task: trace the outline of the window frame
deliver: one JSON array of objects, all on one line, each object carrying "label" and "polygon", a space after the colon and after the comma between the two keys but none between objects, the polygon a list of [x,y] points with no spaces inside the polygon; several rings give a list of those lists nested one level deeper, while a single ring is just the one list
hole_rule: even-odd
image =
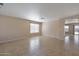
[{"label": "window frame", "polygon": [[[79,25],[75,25],[74,26],[74,32],[75,34],[79,34],[79,31],[76,31],[79,27],[79,26]],[[77,26],[78,26],[77,28],[76,26]]]},{"label": "window frame", "polygon": [[[40,24],[39,23],[31,22],[30,25],[30,34],[40,33]],[[31,24],[38,24],[39,26],[38,25],[39,29],[38,32],[31,32]]]},{"label": "window frame", "polygon": [[[64,26],[64,30],[65,32],[69,32],[69,25],[65,25]],[[67,26],[68,28],[65,27]],[[67,30],[66,31],[66,29],[67,29]]]}]

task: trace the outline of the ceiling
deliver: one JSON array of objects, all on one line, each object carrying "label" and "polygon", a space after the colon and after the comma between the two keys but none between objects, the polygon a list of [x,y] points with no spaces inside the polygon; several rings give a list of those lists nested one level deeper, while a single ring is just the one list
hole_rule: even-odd
[{"label": "ceiling", "polygon": [[46,21],[54,20],[68,16],[70,16],[74,15],[79,14],[79,4],[77,3],[68,3],[70,4],[66,3],[41,3],[43,4],[39,3],[5,3],[3,7],[1,8],[0,9],[0,15],[5,15],[10,16],[17,17],[25,19],[34,20],[39,21],[43,20],[41,21],[45,20]]}]

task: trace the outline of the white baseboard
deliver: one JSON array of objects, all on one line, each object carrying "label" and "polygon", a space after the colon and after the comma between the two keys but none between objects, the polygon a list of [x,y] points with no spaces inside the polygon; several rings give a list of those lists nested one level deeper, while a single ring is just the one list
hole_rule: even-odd
[{"label": "white baseboard", "polygon": [[0,40],[0,43],[5,43],[18,40],[24,39],[28,39],[28,36],[19,36],[21,37],[11,38],[6,39],[8,38],[6,38],[2,40]]},{"label": "white baseboard", "polygon": [[54,38],[60,40],[64,40],[64,37],[63,39],[56,36],[46,35],[45,36],[52,38]]}]

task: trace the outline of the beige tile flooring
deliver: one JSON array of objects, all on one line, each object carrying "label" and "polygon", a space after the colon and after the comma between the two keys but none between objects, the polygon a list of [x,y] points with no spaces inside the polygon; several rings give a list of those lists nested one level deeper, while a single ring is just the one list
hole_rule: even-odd
[{"label": "beige tile flooring", "polygon": [[26,39],[22,39],[10,42],[5,43],[1,43],[0,46],[0,55],[5,56],[5,55],[10,56],[69,56],[74,55],[72,56],[79,55],[79,35],[76,36],[65,36],[65,40],[60,40],[53,38],[42,36],[33,37]]}]

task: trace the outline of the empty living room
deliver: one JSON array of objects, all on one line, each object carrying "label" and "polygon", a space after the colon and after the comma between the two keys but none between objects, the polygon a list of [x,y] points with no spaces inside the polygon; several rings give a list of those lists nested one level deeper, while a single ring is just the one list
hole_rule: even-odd
[{"label": "empty living room", "polygon": [[0,56],[79,56],[79,3],[0,3]]}]

